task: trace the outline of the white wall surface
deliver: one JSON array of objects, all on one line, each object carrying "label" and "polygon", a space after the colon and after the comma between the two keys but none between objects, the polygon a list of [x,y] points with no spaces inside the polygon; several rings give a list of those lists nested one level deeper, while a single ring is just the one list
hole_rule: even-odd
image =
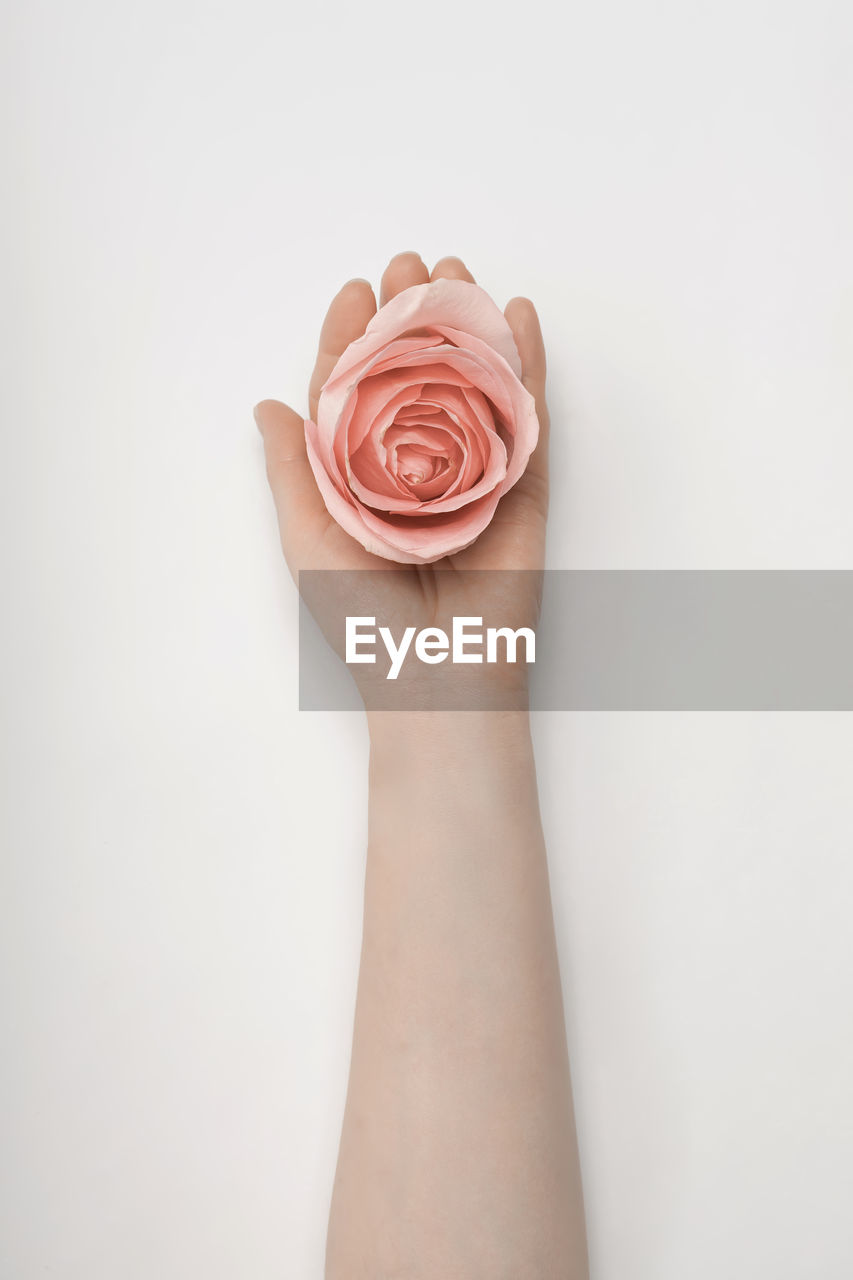
[{"label": "white wall surface", "polygon": [[[318,1279],[346,1074],[359,941],[365,819],[366,734],[356,716],[297,713],[296,598],[281,564],[251,406],[266,395],[301,403],[328,299],[350,275],[377,278],[391,253],[460,254],[499,303],[524,292],[538,302],[549,351],[554,429],[552,567],[853,568],[853,12],[844,0],[549,3],[360,3],[12,0],[3,15],[5,301],[2,338],[3,796],[0,922],[3,998],[0,1272],[4,1280]],[[574,1066],[594,1280],[848,1280],[853,1273],[853,1065],[850,918],[853,907],[853,715],[544,715],[535,724]]]}]

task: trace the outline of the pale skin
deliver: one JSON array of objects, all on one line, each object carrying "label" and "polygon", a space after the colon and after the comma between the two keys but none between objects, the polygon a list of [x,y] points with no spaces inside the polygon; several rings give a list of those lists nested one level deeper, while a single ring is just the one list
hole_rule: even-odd
[{"label": "pale skin", "polygon": [[[363,936],[349,1085],[329,1222],[326,1280],[583,1280],[589,1272],[561,988],[529,722],[526,711],[397,711],[370,712],[369,824]],[[542,569],[548,497],[548,413],[545,398],[545,350],[533,303],[514,297],[505,310],[522,362],[524,383],[536,399],[541,438],[523,478],[501,501],[492,523],[472,547],[447,562],[394,576],[395,608],[417,627],[456,613],[486,613],[490,601],[458,597],[458,577],[446,568]],[[369,554],[334,523],[323,504],[306,456],[302,414],[273,400],[256,406],[285,557],[294,575],[305,568],[394,568]],[[334,298],[325,321],[309,392],[309,413],[314,417],[321,387],[347,344],[361,334],[378,305],[369,283],[353,279]],[[394,256],[382,276],[380,304],[403,289],[442,276],[473,279],[459,258],[443,258],[430,272],[418,254]],[[515,600],[517,614],[535,620],[536,600]]]}]

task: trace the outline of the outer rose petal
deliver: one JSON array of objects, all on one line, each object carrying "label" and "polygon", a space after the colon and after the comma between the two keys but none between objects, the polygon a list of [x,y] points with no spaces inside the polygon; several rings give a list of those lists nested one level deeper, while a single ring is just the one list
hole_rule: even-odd
[{"label": "outer rose petal", "polygon": [[345,350],[333,371],[332,378],[349,374],[390,340],[410,330],[435,325],[448,325],[483,341],[504,358],[520,379],[522,371],[521,362],[511,331],[504,315],[485,291],[470,282],[443,278],[403,290],[377,311],[368,324],[364,334]]},{"label": "outer rose petal", "polygon": [[[307,455],[328,511],[342,528],[373,554],[401,563],[427,564],[469,546],[489,524],[500,497],[520,478],[539,436],[534,400],[520,381],[521,363],[509,325],[491,297],[471,282],[442,279],[406,289],[375,313],[363,336],[346,348],[321,391],[316,423],[305,420]],[[440,458],[446,453],[447,428],[470,443],[460,456],[464,464],[444,490],[439,483],[421,489],[422,499],[404,499],[382,440],[390,425],[411,435],[411,424],[423,422],[420,447]],[[430,415],[439,412],[446,423],[445,435],[427,427]],[[362,450],[360,481],[349,462],[357,450]]]}]

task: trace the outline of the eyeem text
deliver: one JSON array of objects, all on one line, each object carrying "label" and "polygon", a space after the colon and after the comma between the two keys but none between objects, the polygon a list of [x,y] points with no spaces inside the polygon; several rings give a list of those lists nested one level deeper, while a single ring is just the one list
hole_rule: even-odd
[{"label": "eyeem text", "polygon": [[[406,627],[398,643],[387,626],[376,627],[376,618],[369,616],[346,616],[346,664],[376,664],[377,637],[385,648],[390,664],[386,679],[396,680],[411,650],[420,662],[431,665],[439,664],[448,659],[454,664],[497,663],[502,660],[511,663],[518,662],[519,640],[524,640],[524,661],[529,664],[535,663],[535,633],[532,628],[489,627],[483,630],[483,617],[453,616],[451,634],[438,627],[428,627],[418,630],[413,626]],[[499,657],[499,641],[503,652]]]}]

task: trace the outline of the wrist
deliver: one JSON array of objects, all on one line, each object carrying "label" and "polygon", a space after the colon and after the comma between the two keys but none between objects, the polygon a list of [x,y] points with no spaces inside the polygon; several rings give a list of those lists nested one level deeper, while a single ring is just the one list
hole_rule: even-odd
[{"label": "wrist", "polygon": [[433,758],[447,771],[472,758],[507,756],[532,756],[529,713],[525,708],[508,710],[461,710],[457,711],[397,710],[367,710],[367,720],[372,758],[403,768],[411,761],[419,766]]},{"label": "wrist", "polygon": [[485,846],[499,845],[512,829],[539,819],[536,776],[528,713],[524,712],[382,712],[370,714],[369,846],[374,862],[384,849],[401,852],[401,832],[408,857],[435,857],[439,849],[450,855]]}]

